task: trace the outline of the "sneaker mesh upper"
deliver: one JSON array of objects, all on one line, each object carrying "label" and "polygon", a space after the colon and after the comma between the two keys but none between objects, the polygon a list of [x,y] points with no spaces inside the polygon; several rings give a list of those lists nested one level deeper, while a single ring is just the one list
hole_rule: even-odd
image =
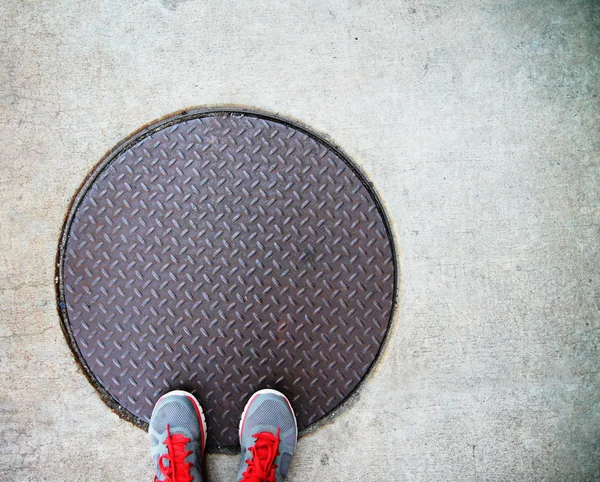
[{"label": "sneaker mesh upper", "polygon": [[288,434],[284,439],[287,444],[291,446],[294,446],[296,442],[297,437],[295,432],[291,432],[293,433]]},{"label": "sneaker mesh upper", "polygon": [[166,431],[166,426],[168,423],[172,430],[178,427],[183,427],[190,431],[192,439],[198,439],[200,436],[200,430],[199,423],[195,411],[187,409],[176,402],[167,402],[160,407],[153,420],[153,427],[158,433],[162,434]]},{"label": "sneaker mesh upper", "polygon": [[[289,412],[285,402],[271,399],[262,402],[252,414],[248,418],[246,422],[246,427],[251,433],[256,425],[269,425],[275,427],[280,427],[283,434],[294,427],[294,420]],[[286,409],[282,410],[282,405]]]}]

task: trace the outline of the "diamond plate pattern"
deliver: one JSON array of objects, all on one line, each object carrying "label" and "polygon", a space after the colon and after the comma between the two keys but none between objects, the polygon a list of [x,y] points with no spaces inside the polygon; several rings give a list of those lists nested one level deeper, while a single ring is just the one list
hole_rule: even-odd
[{"label": "diamond plate pattern", "polygon": [[230,446],[237,444],[237,424],[246,401],[257,388],[274,387],[289,395],[302,430],[334,410],[357,386],[376,359],[392,316],[395,282],[395,262],[390,237],[379,204],[353,168],[340,154],[313,135],[279,120],[241,112],[235,113],[199,113],[149,128],[99,166],[71,209],[61,253],[60,295],[65,304],[63,322],[83,366],[120,407],[147,423],[156,399],[167,390],[185,387],[199,397],[208,417],[209,445]]}]

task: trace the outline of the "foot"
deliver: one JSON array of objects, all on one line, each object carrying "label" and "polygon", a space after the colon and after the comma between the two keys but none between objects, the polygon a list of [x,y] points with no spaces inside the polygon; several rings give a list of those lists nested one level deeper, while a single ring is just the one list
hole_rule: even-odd
[{"label": "foot", "polygon": [[289,402],[285,396],[276,390],[259,390],[252,396],[245,407],[240,424],[241,458],[236,482],[283,482],[287,474],[291,459],[296,447],[297,432],[296,418]]},{"label": "foot", "polygon": [[150,447],[155,471],[154,481],[177,482],[202,482],[202,463],[204,450],[206,443],[206,425],[204,415],[200,404],[192,394],[182,391],[173,391],[162,396],[158,401],[153,410],[149,426]]}]

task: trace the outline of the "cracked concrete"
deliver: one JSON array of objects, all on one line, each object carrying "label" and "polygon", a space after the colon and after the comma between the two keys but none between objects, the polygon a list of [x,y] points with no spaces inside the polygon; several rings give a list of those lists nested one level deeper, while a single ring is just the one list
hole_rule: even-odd
[{"label": "cracked concrete", "polygon": [[[290,481],[535,480],[600,480],[599,298],[600,204],[599,84],[600,62],[600,4],[592,0],[458,0],[454,2],[336,0],[272,2],[135,1],[131,2],[6,0],[0,4],[0,366],[0,480],[150,481],[146,433],[120,420],[101,401],[74,362],[60,329],[54,295],[54,262],[62,222],[70,200],[88,172],[110,147],[145,123],[187,106],[224,104],[247,105],[297,119],[328,135],[356,160],[375,183],[396,226],[402,271],[401,310],[386,355],[352,407],[328,425],[301,439],[292,467]],[[232,480],[238,458],[216,454],[207,458],[210,481]]]}]

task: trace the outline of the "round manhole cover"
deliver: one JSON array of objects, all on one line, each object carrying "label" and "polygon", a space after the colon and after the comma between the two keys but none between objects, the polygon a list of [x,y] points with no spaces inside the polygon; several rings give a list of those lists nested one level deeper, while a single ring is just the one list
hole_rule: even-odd
[{"label": "round manhole cover", "polygon": [[237,445],[237,425],[246,400],[259,388],[277,388],[291,399],[301,431],[333,411],[353,392],[374,363],[390,326],[395,296],[396,270],[392,238],[384,213],[369,184],[345,156],[322,138],[290,122],[261,114],[230,110],[185,112],[149,126],[117,147],[97,166],[77,194],[66,221],[59,252],[58,273],[58,299],[63,325],[74,353],[105,401],[128,419],[143,426],[148,422],[155,400],[171,389],[188,389],[200,399],[207,417],[209,447]]}]

